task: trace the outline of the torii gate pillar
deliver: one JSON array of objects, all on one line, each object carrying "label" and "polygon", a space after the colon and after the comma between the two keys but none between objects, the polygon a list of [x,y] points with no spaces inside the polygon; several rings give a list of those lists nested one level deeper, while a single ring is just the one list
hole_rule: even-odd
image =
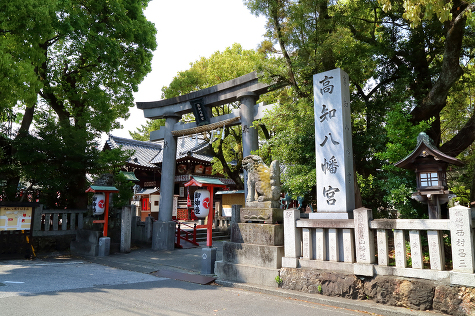
[{"label": "torii gate pillar", "polygon": [[[256,101],[259,96],[252,92],[243,92],[237,96],[237,100],[241,101],[241,106],[240,113],[241,117],[242,137],[243,154],[243,158],[251,154],[251,151],[255,151],[259,149],[258,142],[258,133],[256,129],[252,126],[254,121]],[[244,181],[245,196],[248,196],[247,179],[248,175],[246,170],[244,170]]]},{"label": "torii gate pillar", "polygon": [[177,137],[172,135],[173,126],[177,123],[181,116],[174,113],[164,115],[165,120],[165,126],[163,152],[163,158],[161,178],[160,189],[160,201],[158,221],[153,224],[152,247],[153,250],[173,250],[175,243],[175,223],[172,219],[173,202],[175,178],[177,143]]},{"label": "torii gate pillar", "polygon": [[244,92],[237,96],[237,98],[242,104],[240,113],[241,117],[242,134],[243,158],[251,154],[251,151],[259,150],[258,143],[258,134],[256,129],[252,126],[254,121],[256,100],[260,97],[253,92]]}]

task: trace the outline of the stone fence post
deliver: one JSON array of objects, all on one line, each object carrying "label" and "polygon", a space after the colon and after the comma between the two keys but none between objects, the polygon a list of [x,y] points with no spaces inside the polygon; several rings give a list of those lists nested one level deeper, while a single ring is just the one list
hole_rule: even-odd
[{"label": "stone fence post", "polygon": [[140,217],[132,215],[131,224],[131,236],[132,242],[134,242],[138,240],[139,233],[138,232],[138,222],[140,221]]},{"label": "stone fence post", "polygon": [[238,224],[240,221],[240,215],[241,205],[232,205],[232,211],[230,225],[230,240],[234,242],[235,242],[237,237],[240,233],[238,232],[239,228],[238,229]]},{"label": "stone fence post", "polygon": [[356,247],[356,261],[359,263],[366,263],[370,264],[375,262],[374,232],[369,227],[370,222],[373,218],[371,209],[363,208],[354,209],[354,219]]},{"label": "stone fence post", "polygon": [[221,203],[219,202],[215,202],[214,212],[215,212],[213,216],[213,227],[217,228],[215,229],[219,228],[220,224],[220,222],[218,218],[218,217],[222,216],[219,214],[221,214],[220,209],[221,211]]},{"label": "stone fence post", "polygon": [[143,242],[144,241],[147,242],[147,243],[152,241],[153,225],[153,220],[154,218],[150,216],[149,216],[145,218],[144,238]]},{"label": "stone fence post", "polygon": [[239,223],[240,221],[240,213],[241,205],[232,205],[232,210],[231,223]]},{"label": "stone fence post", "polygon": [[296,209],[289,209],[284,211],[284,256],[282,259],[282,267],[297,268],[299,259],[301,257],[301,253],[302,229],[296,227],[296,220],[300,219],[300,211]]},{"label": "stone fence post", "polygon": [[472,230],[472,223],[471,210],[470,208],[458,205],[449,209],[450,227],[452,250],[453,272],[474,273],[474,253]]},{"label": "stone fence post", "polygon": [[130,205],[122,208],[121,215],[121,231],[120,248],[120,252],[124,253],[128,253],[131,251],[132,229],[132,214],[135,214],[135,205]]}]

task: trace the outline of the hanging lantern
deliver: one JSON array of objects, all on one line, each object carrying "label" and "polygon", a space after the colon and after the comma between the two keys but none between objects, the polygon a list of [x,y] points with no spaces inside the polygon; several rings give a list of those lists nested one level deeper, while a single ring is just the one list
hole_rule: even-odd
[{"label": "hanging lantern", "polygon": [[102,193],[98,193],[94,194],[92,199],[93,211],[93,215],[100,215],[104,213],[105,207],[105,195]]},{"label": "hanging lantern", "polygon": [[208,190],[204,189],[199,190],[195,191],[194,196],[194,212],[196,217],[201,218],[205,218],[209,213],[210,194]]}]

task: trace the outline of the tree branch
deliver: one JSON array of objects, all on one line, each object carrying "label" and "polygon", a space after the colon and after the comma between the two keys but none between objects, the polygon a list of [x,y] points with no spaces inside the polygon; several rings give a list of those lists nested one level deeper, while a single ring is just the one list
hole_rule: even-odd
[{"label": "tree branch", "polygon": [[[421,104],[415,107],[411,113],[411,122],[416,123],[428,119],[441,111],[445,107],[447,97],[449,90],[453,85],[462,75],[463,71],[460,65],[460,58],[462,50],[462,43],[464,35],[466,21],[466,17],[459,13],[452,21],[447,23],[448,29],[446,37],[442,67],[439,78],[438,79]],[[454,3],[454,7],[459,4]]]},{"label": "tree branch", "polygon": [[441,151],[449,155],[454,157],[458,155],[462,152],[475,141],[475,115],[474,113],[464,126],[454,137],[442,145],[440,148]]},{"label": "tree branch", "polygon": [[278,15],[278,10],[277,6],[270,8],[270,13],[276,31],[276,35],[285,61],[287,66],[287,71],[291,85],[295,88],[297,95],[301,97],[307,97],[307,95],[301,91],[296,81],[292,66],[292,62],[288,53],[285,46],[283,39],[282,29],[280,23]]}]

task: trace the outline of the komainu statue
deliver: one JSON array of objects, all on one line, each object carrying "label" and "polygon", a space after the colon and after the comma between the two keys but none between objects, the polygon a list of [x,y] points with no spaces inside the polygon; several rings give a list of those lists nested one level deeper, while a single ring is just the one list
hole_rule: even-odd
[{"label": "komainu statue", "polygon": [[247,185],[248,189],[248,194],[246,199],[246,203],[254,202],[275,201],[279,201],[281,192],[280,181],[280,169],[278,161],[273,161],[269,167],[263,162],[262,158],[256,155],[249,155],[243,159],[243,167],[248,173]]}]

